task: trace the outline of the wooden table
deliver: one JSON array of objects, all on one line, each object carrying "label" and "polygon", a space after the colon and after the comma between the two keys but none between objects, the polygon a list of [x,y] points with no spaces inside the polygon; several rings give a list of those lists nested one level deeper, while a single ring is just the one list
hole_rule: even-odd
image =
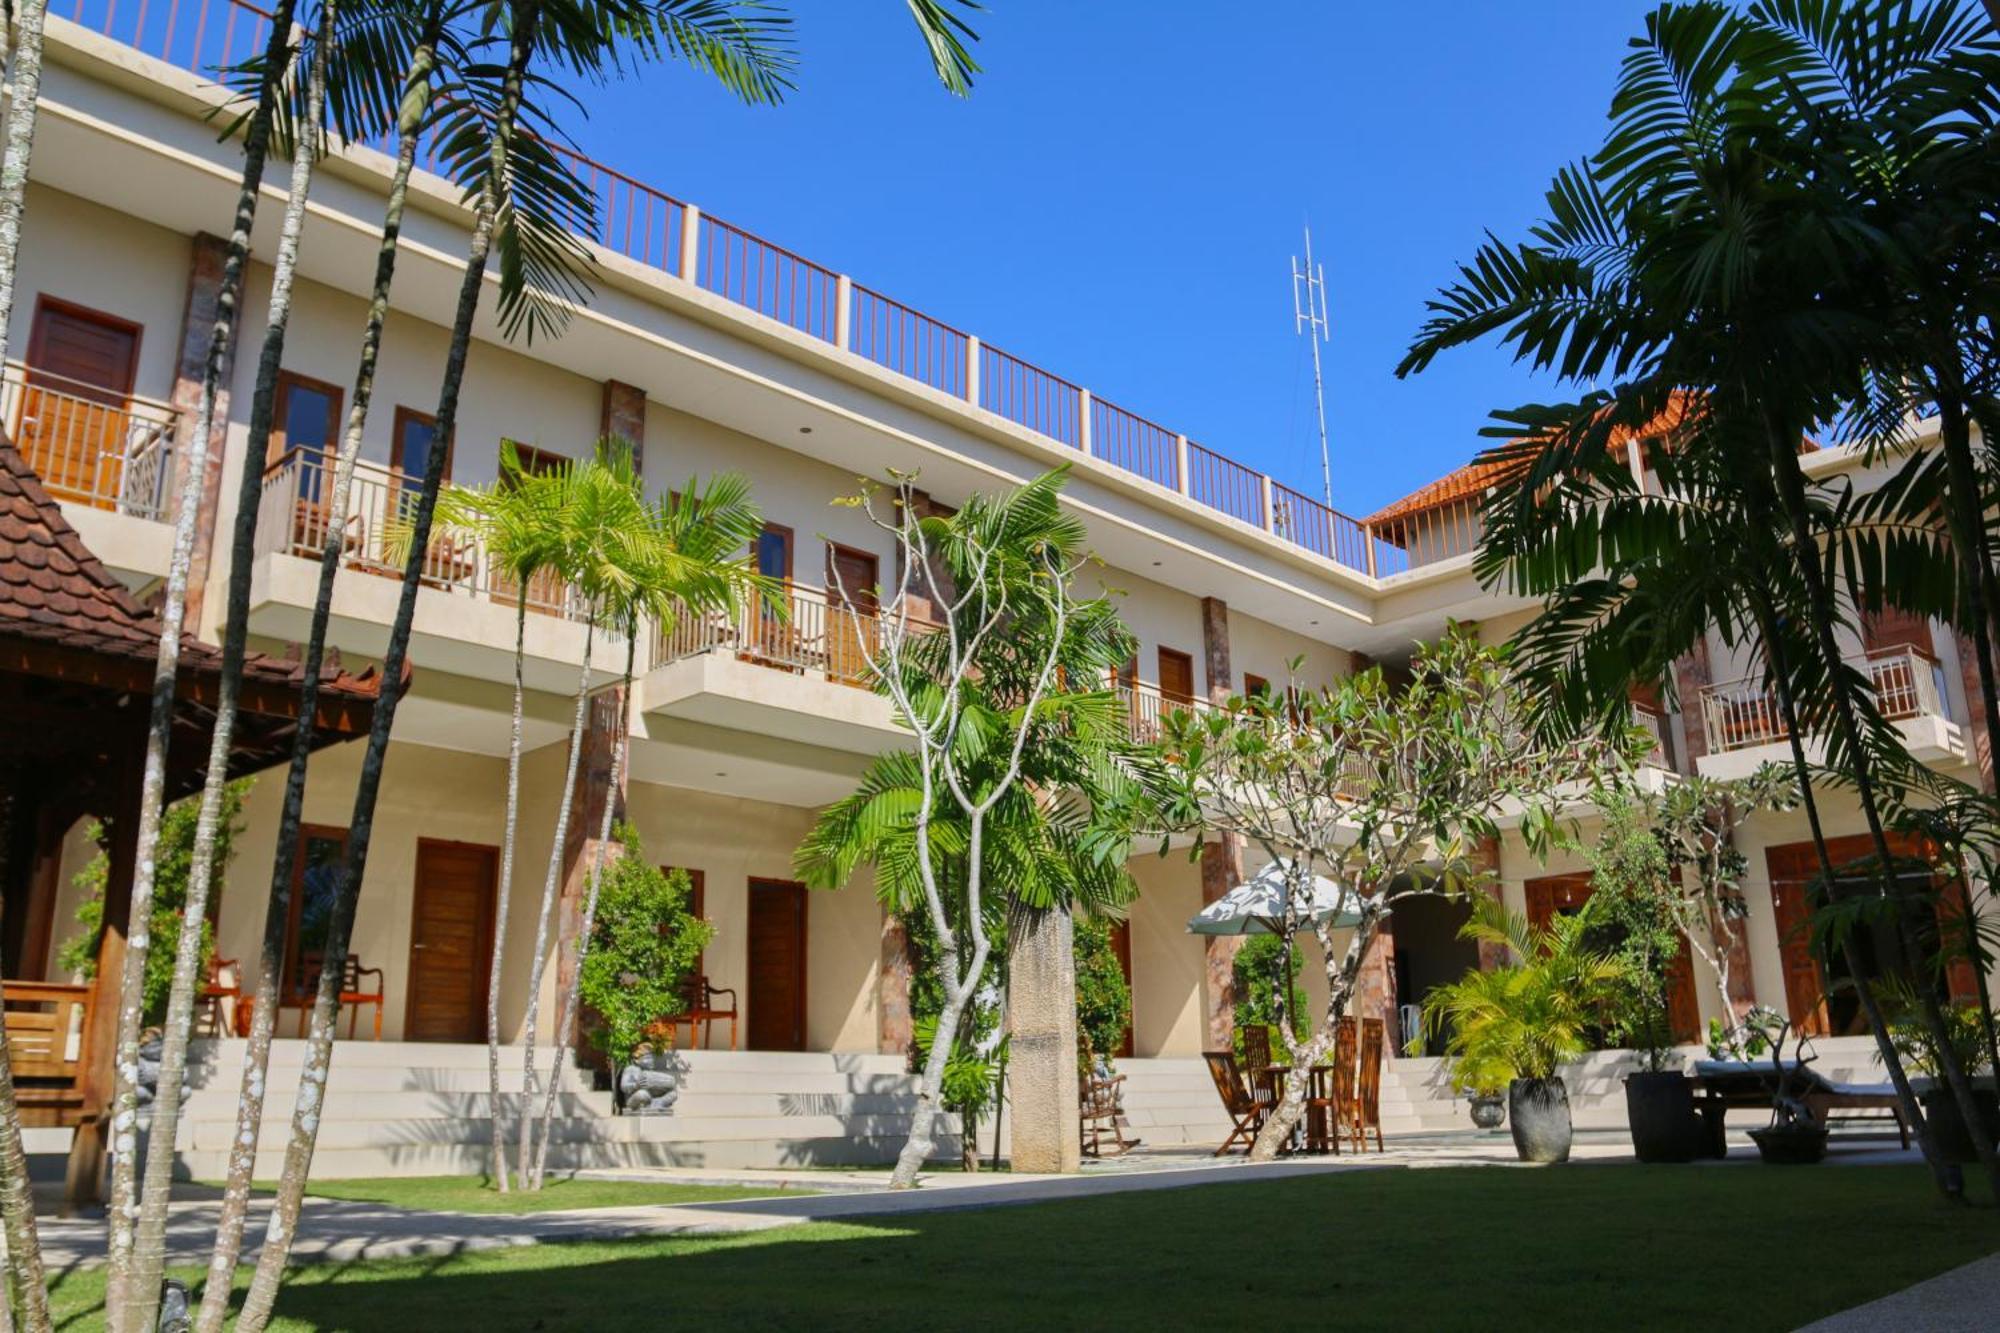
[{"label": "wooden table", "polygon": [[[1305,1116],[1301,1125],[1294,1127],[1292,1140],[1285,1151],[1312,1154],[1339,1153],[1339,1107],[1333,1094],[1335,1065],[1319,1064],[1309,1069]],[[1252,1072],[1252,1078],[1266,1078],[1271,1081],[1274,1101],[1283,1099],[1283,1080],[1292,1072],[1289,1065],[1271,1065]]]}]

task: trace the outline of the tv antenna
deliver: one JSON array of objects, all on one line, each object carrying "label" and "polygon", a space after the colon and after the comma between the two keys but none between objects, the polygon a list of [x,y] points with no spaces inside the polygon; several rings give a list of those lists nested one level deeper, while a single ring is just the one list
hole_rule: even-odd
[{"label": "tv antenna", "polygon": [[1314,388],[1322,468],[1324,499],[1329,511],[1333,508],[1327,426],[1326,422],[1320,347],[1330,337],[1323,266],[1316,264],[1313,257],[1309,223],[1304,230],[1304,259],[1293,258],[1292,269],[1295,310],[1295,332],[1306,334],[1312,348]]}]

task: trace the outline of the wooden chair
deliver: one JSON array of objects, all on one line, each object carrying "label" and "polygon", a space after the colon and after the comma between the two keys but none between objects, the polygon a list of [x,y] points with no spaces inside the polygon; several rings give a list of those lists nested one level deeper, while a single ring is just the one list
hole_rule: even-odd
[{"label": "wooden chair", "polygon": [[[339,1008],[349,1009],[349,1040],[353,1038],[361,1005],[373,1005],[373,1039],[380,1042],[385,988],[382,969],[364,967],[358,957],[350,955],[345,960],[337,1003]],[[300,1011],[298,1034],[301,1039],[306,1037],[309,1018],[318,986],[323,959],[321,955],[307,954],[302,957],[301,980],[298,997]],[[372,989],[364,989],[363,977],[373,977]]]},{"label": "wooden chair", "polygon": [[1261,1023],[1243,1027],[1241,1035],[1244,1068],[1253,1076],[1259,1071],[1269,1068],[1274,1064],[1269,1028]]},{"label": "wooden chair", "polygon": [[1361,1022],[1359,1058],[1356,1074],[1357,1089],[1350,1120],[1354,1129],[1357,1151],[1365,1151],[1367,1132],[1373,1130],[1378,1153],[1384,1151],[1380,1122],[1379,1096],[1385,1037],[1383,1020],[1371,1018]]},{"label": "wooden chair", "polygon": [[1357,1093],[1356,1078],[1358,1047],[1358,1030],[1356,1020],[1351,1016],[1344,1016],[1337,1022],[1333,1066],[1333,1101],[1340,1114],[1335,1132],[1354,1134],[1353,1119]]},{"label": "wooden chair", "polygon": [[1233,1127],[1229,1135],[1213,1155],[1219,1157],[1227,1154],[1240,1140],[1247,1152],[1273,1105],[1268,1095],[1259,1093],[1253,1083],[1246,1078],[1232,1051],[1210,1051],[1203,1054],[1226,1113],[1232,1119]]},{"label": "wooden chair", "polygon": [[1126,1080],[1124,1075],[1113,1075],[1102,1069],[1085,1035],[1079,1033],[1079,1109],[1080,1147],[1084,1155],[1101,1158],[1106,1155],[1107,1138],[1118,1156],[1140,1145],[1140,1139],[1126,1137],[1126,1125],[1122,1104],[1122,1087]]},{"label": "wooden chair", "polygon": [[[711,986],[705,974],[691,974],[683,983],[684,1011],[661,1020],[671,1044],[673,1030],[682,1023],[690,1027],[690,1049],[705,1049],[715,1021],[726,1018],[731,1026],[730,1050],[738,1049],[738,1008],[736,992],[732,989]],[[726,1009],[715,1002],[718,996],[728,996]]]},{"label": "wooden chair", "polygon": [[[229,1000],[235,1035],[247,1038],[250,1017],[248,1007],[242,1003],[241,975],[237,960],[212,955],[198,1001],[206,1010],[213,1034],[218,1038],[228,1035],[233,1029],[225,1023],[223,1000]],[[225,970],[237,978],[234,982],[224,983],[223,976]]]},{"label": "wooden chair", "polygon": [[1313,1153],[1331,1153],[1338,1156],[1341,1130],[1344,1123],[1344,1105],[1339,1096],[1337,1072],[1332,1066],[1320,1065],[1309,1070],[1308,1095],[1306,1101],[1306,1151]]}]

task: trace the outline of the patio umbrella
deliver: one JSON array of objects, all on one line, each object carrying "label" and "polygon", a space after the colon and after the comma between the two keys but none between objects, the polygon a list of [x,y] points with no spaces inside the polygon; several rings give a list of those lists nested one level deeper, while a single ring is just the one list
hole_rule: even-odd
[{"label": "patio umbrella", "polygon": [[[1272,862],[1245,884],[1238,885],[1188,921],[1189,933],[1212,935],[1278,934],[1286,906],[1285,862]],[[1348,894],[1336,880],[1315,874],[1311,886],[1311,899],[1301,916],[1306,924],[1327,920],[1336,928],[1358,925],[1360,917]]]}]

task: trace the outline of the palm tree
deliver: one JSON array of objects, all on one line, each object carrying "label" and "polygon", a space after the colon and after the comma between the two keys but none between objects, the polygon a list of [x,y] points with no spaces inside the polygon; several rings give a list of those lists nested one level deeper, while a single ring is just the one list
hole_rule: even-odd
[{"label": "palm tree", "polygon": [[[1524,443],[1489,455],[1518,468],[1492,509],[1481,573],[1561,595],[1526,637],[1530,661],[1541,651],[1550,695],[1575,686],[1564,707],[1607,706],[1638,664],[1655,671],[1701,631],[1701,611],[1756,631],[1793,738],[1793,755],[1825,881],[1833,882],[1802,742],[1799,699],[1828,699],[1810,720],[1834,722],[1828,758],[1855,788],[1878,850],[1878,898],[1895,895],[1876,779],[1881,757],[1900,748],[1869,701],[1867,683],[1839,657],[1841,615],[1824,564],[1848,536],[1849,508],[1805,483],[1797,443],[1862,393],[1865,352],[1880,337],[1863,312],[1847,307],[1852,275],[1878,261],[1867,226],[1824,144],[1785,114],[1794,88],[1813,79],[1813,61],[1752,17],[1699,5],[1659,11],[1627,60],[1609,140],[1590,170],[1565,172],[1550,193],[1551,218],[1525,247],[1490,244],[1434,304],[1435,315],[1402,367],[1417,370],[1441,348],[1497,330],[1535,364],[1577,383],[1609,373],[1629,378],[1617,391],[1568,408],[1513,414],[1509,427],[1528,426]],[[1745,582],[1720,584],[1712,571],[1692,570],[1693,588],[1644,590],[1635,580],[1687,563],[1662,553],[1693,523],[1678,507],[1720,501],[1750,540]],[[1669,436],[1647,451],[1666,493],[1655,500],[1616,480],[1622,432],[1644,431],[1677,403],[1682,410]],[[1861,996],[1893,1080],[1909,1103],[1908,1084],[1865,985]],[[1585,631],[1607,623],[1631,637],[1579,649]],[[1902,931],[1906,968],[1922,964]]]},{"label": "palm tree", "polygon": [[[533,1149],[523,1164],[523,1187],[538,1190],[543,1185],[556,1104],[568,1064],[584,964],[592,937],[618,794],[623,788],[630,743],[630,707],[638,633],[647,621],[669,630],[679,616],[732,615],[752,597],[774,602],[780,591],[774,582],[754,572],[740,557],[762,530],[762,516],[750,501],[747,481],[725,473],[698,491],[693,481],[678,495],[648,509],[641,532],[629,534],[617,559],[586,576],[583,587],[619,618],[627,644],[623,672],[615,697],[620,710],[609,787],[593,849],[583,912],[574,939],[569,981],[555,1031],[555,1048]],[[614,473],[621,461],[629,467],[629,445],[601,440],[599,452],[610,452]],[[628,473],[631,490],[639,492],[639,478]],[[524,1124],[533,1113],[532,1106],[524,1107]]]},{"label": "palm tree", "polygon": [[[783,91],[786,59],[775,38],[784,20],[744,14],[752,0],[617,0],[568,3],[516,2],[481,5],[480,33],[502,33],[508,55],[496,78],[485,61],[468,62],[440,131],[442,165],[465,185],[474,216],[471,248],[454,321],[429,464],[417,503],[398,633],[392,630],[388,680],[399,679],[407,652],[407,626],[425,553],[445,454],[487,259],[497,245],[500,257],[500,312],[507,332],[559,329],[571,299],[588,293],[576,270],[583,253],[571,234],[592,230],[594,200],[562,164],[532,93],[545,82],[532,66],[550,60],[585,78],[605,73],[628,44],[650,53],[665,50],[701,62],[747,99],[768,101]],[[398,116],[399,160],[411,159],[434,88],[421,41],[404,83]],[[289,1192],[280,1191],[287,1228],[284,1244],[266,1246],[245,1317],[268,1319],[297,1207]],[[386,226],[370,320],[364,333],[363,374],[370,385],[393,260],[394,234]],[[309,657],[322,651],[336,557],[324,562]],[[301,1188],[312,1135],[296,1119],[286,1165]],[[371,818],[354,821],[357,831],[371,823],[385,730],[369,749],[377,771],[365,774],[357,807],[367,806]],[[232,1169],[246,1195],[255,1153],[239,1137]],[[351,917],[336,904],[333,926],[343,947],[328,950],[327,972],[336,974]],[[351,864],[342,891],[357,893],[366,835],[350,844]],[[315,1044],[303,1077],[308,1084],[324,1076],[325,1046]],[[427,52],[433,60],[444,50],[449,18],[422,25],[440,39]],[[244,1082],[263,1082],[263,1069],[247,1063]],[[228,1244],[240,1249],[240,1205]],[[350,419],[348,435],[356,439],[365,420]],[[315,1040],[330,1044],[331,1032],[314,1027]],[[392,197],[393,221],[400,222],[401,197]],[[277,856],[288,858],[291,844],[281,841]],[[407,182],[407,163],[396,179]]]},{"label": "palm tree", "polygon": [[504,1149],[500,1063],[500,999],[518,823],[525,688],[525,642],[530,588],[536,580],[561,567],[565,533],[570,520],[566,471],[532,473],[523,468],[514,442],[502,441],[500,480],[489,488],[447,487],[438,498],[437,522],[476,535],[491,565],[514,584],[516,617],[506,805],[495,911],[495,934],[489,972],[487,1015],[491,1154],[490,1173],[499,1192],[508,1192],[510,1173]]}]

